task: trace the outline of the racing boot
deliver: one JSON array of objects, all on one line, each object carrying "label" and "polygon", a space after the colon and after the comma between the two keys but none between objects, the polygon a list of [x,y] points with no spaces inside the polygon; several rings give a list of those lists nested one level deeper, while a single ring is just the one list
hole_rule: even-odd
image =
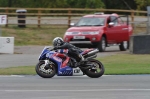
[{"label": "racing boot", "polygon": [[84,57],[80,54],[79,56],[80,58],[80,62],[78,62],[82,65],[84,62],[85,61]]},{"label": "racing boot", "polygon": [[79,64],[74,58],[70,58],[72,59],[72,63],[74,64],[71,65],[74,65],[70,67],[75,68],[79,66]]}]

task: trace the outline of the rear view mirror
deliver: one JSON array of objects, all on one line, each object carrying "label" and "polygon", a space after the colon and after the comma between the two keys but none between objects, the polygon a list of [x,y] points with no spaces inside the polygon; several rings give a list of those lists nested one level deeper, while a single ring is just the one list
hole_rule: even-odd
[{"label": "rear view mirror", "polygon": [[110,26],[114,26],[114,22],[110,22],[109,25]]},{"label": "rear view mirror", "polygon": [[70,23],[70,26],[74,26],[76,24],[74,23]]}]

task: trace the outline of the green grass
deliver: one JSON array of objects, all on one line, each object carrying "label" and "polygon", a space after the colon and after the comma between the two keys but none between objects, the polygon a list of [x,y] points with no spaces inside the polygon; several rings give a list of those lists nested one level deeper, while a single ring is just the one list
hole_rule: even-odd
[{"label": "green grass", "polygon": [[106,70],[105,74],[150,74],[150,63],[149,58],[150,60],[150,55],[141,55],[125,54],[117,54],[119,55],[114,55],[103,58],[97,58],[104,64],[105,68],[105,72]]},{"label": "green grass", "polygon": [[35,66],[20,66],[16,67],[4,68],[0,68],[0,75],[35,75],[36,74],[35,70]]},{"label": "green grass", "polygon": [[[122,75],[127,74],[150,74],[150,63],[149,58],[150,60],[150,55],[141,55],[125,54],[117,54],[119,55],[105,56],[107,57],[97,58],[97,59],[101,61],[103,64],[105,68],[105,74],[108,75],[117,75],[124,74]],[[35,66],[21,66],[17,67],[5,68],[0,68],[0,75],[34,75],[36,74],[35,70]]]},{"label": "green grass", "polygon": [[2,36],[5,37],[15,37],[15,46],[30,45],[51,45],[52,43],[53,38],[54,38],[58,36],[63,37],[64,34],[67,29],[67,27],[61,27],[57,26],[53,27],[51,26],[47,26],[39,28],[30,26],[26,28],[19,28],[16,26],[9,26],[8,28],[4,27],[2,27]]}]

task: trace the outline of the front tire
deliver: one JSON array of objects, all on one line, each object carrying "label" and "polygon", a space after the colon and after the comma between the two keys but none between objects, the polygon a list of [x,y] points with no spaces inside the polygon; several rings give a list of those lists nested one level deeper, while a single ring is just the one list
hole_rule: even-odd
[{"label": "front tire", "polygon": [[54,63],[50,64],[49,65],[50,68],[45,68],[45,61],[38,61],[40,62],[36,65],[35,69],[37,74],[42,77],[45,78],[51,78],[56,74],[56,70],[55,65]]},{"label": "front tire", "polygon": [[101,39],[101,40],[98,44],[97,48],[99,49],[99,52],[104,52],[106,49],[106,38],[103,36]]},{"label": "front tire", "polygon": [[89,63],[93,63],[94,64],[96,68],[92,68],[84,70],[84,73],[89,77],[93,78],[97,78],[101,77],[104,73],[105,69],[103,65],[100,61],[93,59],[89,60]]}]

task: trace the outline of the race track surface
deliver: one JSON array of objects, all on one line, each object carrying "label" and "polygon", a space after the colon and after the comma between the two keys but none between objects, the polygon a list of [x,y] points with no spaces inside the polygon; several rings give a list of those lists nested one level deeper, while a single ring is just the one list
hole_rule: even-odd
[{"label": "race track surface", "polygon": [[149,85],[150,79],[150,75],[114,75],[112,76],[108,75],[104,75],[100,78],[90,78],[86,76],[74,76],[68,77],[62,76],[60,77],[56,76],[53,78],[46,79],[38,76],[31,76],[33,75],[28,76],[20,75],[21,76],[13,75],[11,76],[0,76],[0,99],[150,99],[150,83]]}]

